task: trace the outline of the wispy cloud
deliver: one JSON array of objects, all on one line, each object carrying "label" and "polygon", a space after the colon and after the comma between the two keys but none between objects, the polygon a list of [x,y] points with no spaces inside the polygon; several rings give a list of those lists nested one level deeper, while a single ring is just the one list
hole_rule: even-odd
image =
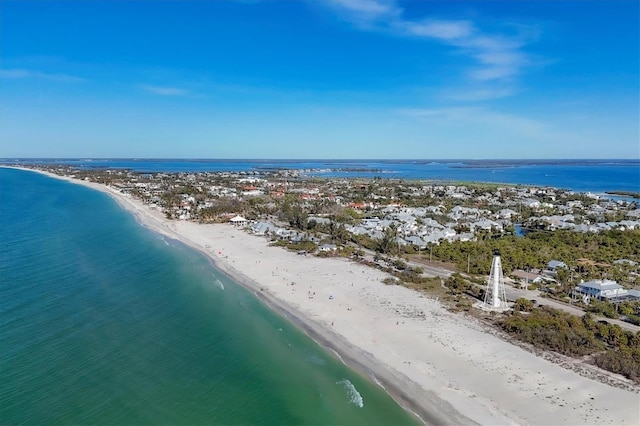
[{"label": "wispy cloud", "polygon": [[492,109],[481,107],[446,107],[444,108],[413,108],[399,109],[394,112],[398,115],[443,124],[458,126],[463,125],[473,126],[480,128],[484,127],[503,131],[507,131],[517,135],[528,135],[537,136],[557,139],[557,135],[549,125],[543,122],[530,118],[512,114],[496,111]]},{"label": "wispy cloud", "polygon": [[537,34],[534,30],[525,26],[512,24],[511,29],[517,29],[515,35],[491,34],[481,30],[470,20],[447,20],[430,17],[425,17],[418,20],[406,18],[404,9],[398,4],[397,0],[324,0],[328,6],[361,29],[365,30],[388,31],[398,36],[429,39],[454,47],[456,51],[474,59],[476,63],[466,74],[470,81],[485,82],[499,82],[508,80],[519,74],[531,61],[522,48]]},{"label": "wispy cloud", "polygon": [[21,79],[38,78],[53,81],[69,83],[86,81],[86,79],[66,74],[54,73],[47,73],[35,70],[25,69],[0,69],[0,78],[7,79]]},{"label": "wispy cloud", "polygon": [[419,118],[438,118],[455,119],[466,118],[472,116],[477,116],[477,113],[483,109],[475,107],[461,107],[459,108],[405,108],[396,110],[397,115]]},{"label": "wispy cloud", "polygon": [[401,17],[403,11],[394,0],[324,0],[325,4],[340,14],[346,19],[354,23],[364,27],[370,27],[374,25],[383,25]]},{"label": "wispy cloud", "polygon": [[165,86],[145,85],[138,85],[138,88],[152,94],[166,96],[185,96],[191,93],[187,90],[176,87]]},{"label": "wispy cloud", "polygon": [[427,19],[419,22],[401,21],[394,24],[397,28],[409,35],[434,38],[442,41],[449,42],[464,39],[470,37],[475,31],[472,23],[465,20],[450,21],[442,20]]},{"label": "wispy cloud", "polygon": [[519,91],[512,87],[467,87],[450,89],[450,88],[445,90],[441,97],[447,101],[476,102],[505,98],[513,95],[519,92]]}]

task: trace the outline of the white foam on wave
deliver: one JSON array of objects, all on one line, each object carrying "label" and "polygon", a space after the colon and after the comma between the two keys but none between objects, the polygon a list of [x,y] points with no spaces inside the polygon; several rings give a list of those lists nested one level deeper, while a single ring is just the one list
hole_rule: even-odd
[{"label": "white foam on wave", "polygon": [[220,280],[216,278],[215,281],[214,281],[217,286],[222,290],[226,289],[224,287],[224,286]]},{"label": "white foam on wave", "polygon": [[340,384],[346,389],[348,397],[351,403],[361,408],[363,407],[363,399],[361,395],[357,390],[353,384],[347,379],[343,379],[335,383]]}]

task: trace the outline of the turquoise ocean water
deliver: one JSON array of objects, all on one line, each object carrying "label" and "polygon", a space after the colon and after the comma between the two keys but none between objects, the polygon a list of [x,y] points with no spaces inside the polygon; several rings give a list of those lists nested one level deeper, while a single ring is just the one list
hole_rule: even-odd
[{"label": "turquoise ocean water", "polygon": [[145,229],[105,194],[30,172],[0,169],[0,424],[409,424],[417,422],[376,385],[349,369],[282,318],[265,308],[255,297],[214,269],[203,255]]}]

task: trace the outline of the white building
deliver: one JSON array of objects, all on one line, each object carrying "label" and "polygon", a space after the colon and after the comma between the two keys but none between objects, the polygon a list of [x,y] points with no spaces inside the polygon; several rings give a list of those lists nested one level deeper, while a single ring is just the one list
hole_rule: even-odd
[{"label": "white building", "polygon": [[574,294],[595,298],[599,300],[615,300],[621,298],[625,298],[627,295],[627,290],[625,289],[614,280],[594,280],[586,282],[582,282],[574,288]]},{"label": "white building", "polygon": [[236,216],[230,219],[231,224],[237,227],[239,227],[243,226],[247,224],[247,219],[244,218],[244,217],[237,215]]},{"label": "white building", "polygon": [[337,251],[337,246],[334,244],[324,244],[319,247],[318,248],[319,251],[324,252],[333,252]]}]

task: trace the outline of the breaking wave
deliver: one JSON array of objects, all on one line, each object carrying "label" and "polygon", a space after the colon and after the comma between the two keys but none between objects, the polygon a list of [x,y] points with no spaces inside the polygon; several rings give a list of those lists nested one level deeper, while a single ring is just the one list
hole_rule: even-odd
[{"label": "breaking wave", "polygon": [[225,289],[223,284],[220,280],[216,278],[214,281],[216,285],[217,286],[222,290],[224,290]]},{"label": "breaking wave", "polygon": [[347,379],[343,379],[335,383],[340,384],[346,389],[348,398],[349,398],[350,402],[362,409],[363,405],[363,398],[352,383]]}]

